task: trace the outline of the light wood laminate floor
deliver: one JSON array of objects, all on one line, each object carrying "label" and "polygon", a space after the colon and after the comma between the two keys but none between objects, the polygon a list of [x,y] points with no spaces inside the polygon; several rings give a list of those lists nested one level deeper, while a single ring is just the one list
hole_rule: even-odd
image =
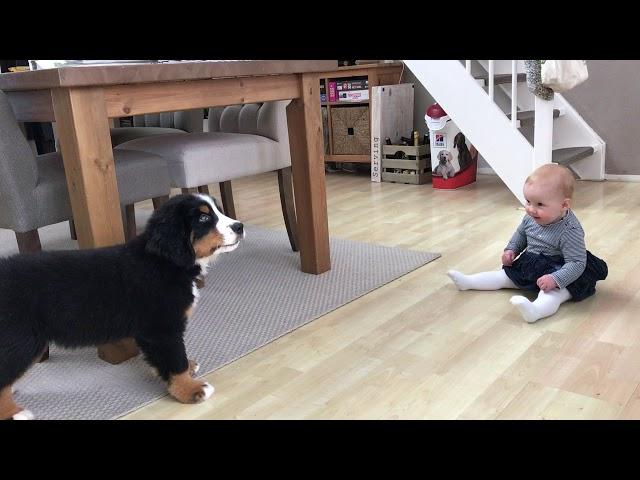
[{"label": "light wood laminate floor", "polygon": [[[640,183],[578,182],[573,206],[586,231],[587,248],[608,262],[609,278],[598,284],[598,294],[582,302],[564,304],[556,315],[531,325],[524,322],[507,301],[514,291],[458,292],[444,272],[451,268],[472,272],[500,268],[500,254],[524,213],[519,203],[496,176],[480,175],[477,184],[455,191],[434,191],[430,185],[373,184],[365,174],[334,173],[326,175],[330,236],[396,247],[442,253],[439,259],[336,310],[205,377],[217,388],[213,398],[200,405],[183,405],[167,396],[125,417],[129,419],[615,419],[640,418],[640,252],[637,247],[640,236]],[[284,230],[275,173],[233,181],[237,215],[245,224]]]}]

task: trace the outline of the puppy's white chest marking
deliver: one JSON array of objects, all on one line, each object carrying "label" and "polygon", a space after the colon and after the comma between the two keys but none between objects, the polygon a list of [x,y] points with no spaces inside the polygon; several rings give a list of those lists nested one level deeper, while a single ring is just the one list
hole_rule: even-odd
[{"label": "puppy's white chest marking", "polygon": [[212,256],[214,255],[206,257],[199,258],[195,261],[201,268],[201,275],[204,276],[208,273],[208,269],[210,265],[210,262],[214,256]]},{"label": "puppy's white chest marking", "polygon": [[193,301],[189,309],[191,312],[194,309],[198,301],[199,297],[199,290],[197,286],[195,281],[193,282],[192,283],[192,287]]}]

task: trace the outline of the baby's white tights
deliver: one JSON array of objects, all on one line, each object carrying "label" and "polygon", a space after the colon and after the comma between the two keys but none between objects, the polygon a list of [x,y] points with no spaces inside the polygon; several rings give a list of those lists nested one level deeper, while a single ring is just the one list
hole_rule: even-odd
[{"label": "baby's white tights", "polygon": [[560,289],[556,288],[546,292],[540,290],[537,299],[531,303],[525,296],[512,296],[509,302],[517,308],[524,319],[529,323],[533,323],[540,319],[553,315],[558,309],[560,305],[572,297],[567,288]]},{"label": "baby's white tights", "polygon": [[483,272],[470,275],[466,275],[460,272],[453,270],[448,271],[447,274],[455,283],[459,290],[466,290],[470,289],[475,290],[496,290],[506,288],[511,288],[516,289],[518,288],[510,279],[506,274],[504,270]]},{"label": "baby's white tights", "polygon": [[[526,297],[518,295],[511,297],[510,301],[518,310],[527,323],[533,323],[540,319],[553,315],[558,309],[560,305],[571,298],[571,295],[565,287],[561,289],[554,289],[548,292],[540,291],[536,300],[531,303]],[[509,278],[503,270],[477,273],[478,274],[466,275],[455,270],[451,270],[446,273],[453,281],[459,290],[494,290],[506,288],[518,288]]]}]

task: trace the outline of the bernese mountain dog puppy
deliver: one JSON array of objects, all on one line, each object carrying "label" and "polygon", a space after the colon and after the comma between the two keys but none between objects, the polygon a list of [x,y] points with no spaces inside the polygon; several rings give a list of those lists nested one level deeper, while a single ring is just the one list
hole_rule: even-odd
[{"label": "bernese mountain dog puppy", "polygon": [[191,377],[197,370],[197,364],[187,358],[183,336],[198,296],[196,281],[205,271],[210,260],[221,253],[234,251],[245,234],[243,224],[224,215],[211,197],[199,194],[174,196],[153,213],[143,233],[126,244],[102,248],[68,251],[47,251],[0,258],[0,419],[31,419],[33,415],[15,403],[12,397],[12,384],[39,359],[49,342],[70,348],[101,345],[133,338],[148,362],[168,385],[168,392],[181,403],[197,403],[209,398],[215,389],[209,384]]}]

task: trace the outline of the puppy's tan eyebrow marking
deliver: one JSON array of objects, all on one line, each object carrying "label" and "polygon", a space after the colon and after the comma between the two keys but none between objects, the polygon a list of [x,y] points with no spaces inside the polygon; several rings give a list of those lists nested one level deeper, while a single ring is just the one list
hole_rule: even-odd
[{"label": "puppy's tan eyebrow marking", "polygon": [[210,208],[206,205],[201,205],[199,208],[200,211],[206,214],[211,215],[212,215],[212,212]]}]

